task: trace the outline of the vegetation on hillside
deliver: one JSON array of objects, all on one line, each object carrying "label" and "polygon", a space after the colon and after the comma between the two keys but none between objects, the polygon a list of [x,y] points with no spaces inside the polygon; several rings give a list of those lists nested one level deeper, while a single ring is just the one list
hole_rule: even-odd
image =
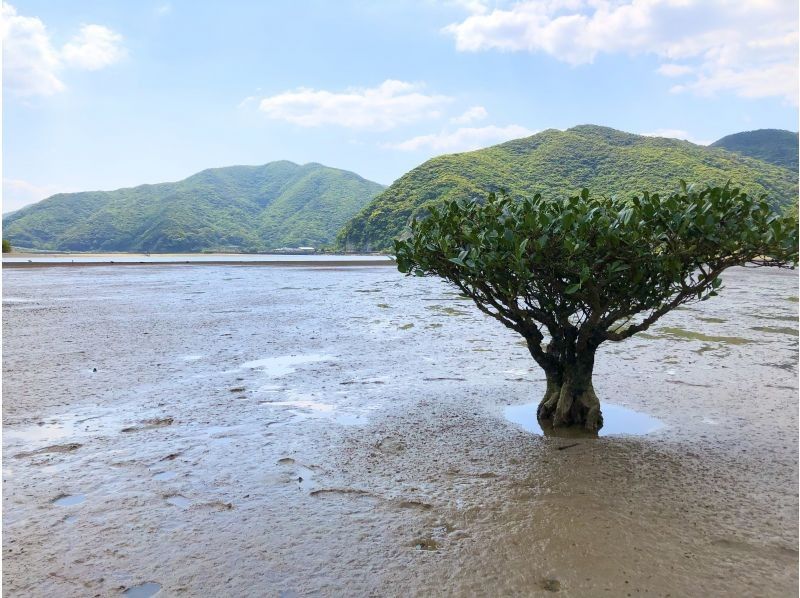
[{"label": "vegetation on hillside", "polygon": [[790,169],[796,173],[798,169],[798,133],[776,129],[762,129],[738,133],[726,136],[713,143],[710,147],[720,148]]},{"label": "vegetation on hillside", "polygon": [[597,195],[630,194],[646,190],[663,193],[675,192],[678,179],[684,178],[690,183],[724,185],[729,179],[748,193],[758,195],[766,193],[773,204],[795,203],[799,185],[795,174],[783,168],[714,148],[709,148],[678,140],[640,136],[598,126],[583,125],[565,131],[547,130],[533,136],[470,152],[436,157],[414,169],[396,181],[349,222],[338,236],[339,247],[351,250],[389,250],[393,240],[405,231],[412,216],[426,212],[430,206],[451,200],[485,196],[504,187],[512,197],[530,197],[539,192],[546,197],[576,192],[584,187],[591,187]]},{"label": "vegetation on hillside", "polygon": [[15,246],[46,250],[162,252],[190,252],[216,250],[262,251],[283,247],[312,246],[319,247],[331,244],[342,225],[384,188],[351,172],[314,164],[298,165],[284,160],[260,166],[237,166],[205,170],[179,182],[147,185],[113,191],[59,194],[6,216],[3,222],[5,234]]},{"label": "vegetation on hillside", "polygon": [[797,263],[798,227],[797,219],[778,215],[766,202],[728,186],[694,190],[681,182],[681,192],[667,196],[645,193],[639,196],[610,198],[590,195],[587,190],[567,199],[545,199],[540,195],[520,200],[490,194],[489,200],[452,201],[431,209],[426,218],[412,221],[410,238],[395,242],[396,263],[402,273],[441,276],[474,301],[477,307],[523,337],[534,360],[546,373],[547,389],[536,413],[543,425],[581,427],[593,433],[602,426],[601,406],[591,383],[595,352],[604,341],[622,341],[646,329],[676,307],[715,296],[722,283],[718,275],[731,266],[753,263],[768,266],[785,266]]},{"label": "vegetation on hillside", "polygon": [[2,253],[10,253],[12,250],[12,246],[9,240],[7,239],[2,239]]}]

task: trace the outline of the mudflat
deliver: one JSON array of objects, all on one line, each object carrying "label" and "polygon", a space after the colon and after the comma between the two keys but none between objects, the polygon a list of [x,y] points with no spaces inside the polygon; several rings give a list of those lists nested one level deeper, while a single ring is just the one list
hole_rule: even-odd
[{"label": "mudflat", "polygon": [[645,334],[599,349],[594,388],[610,413],[633,413],[647,425],[626,429],[626,420],[597,439],[544,437],[525,425],[518,406],[539,401],[545,381],[520,340],[437,279],[405,278],[391,268],[273,268],[150,265],[142,267],[43,268],[3,270],[3,584],[8,596],[172,595],[269,596],[333,595],[796,596],[798,589],[798,384],[798,286],[795,272],[735,269],[723,276],[726,288],[713,300],[671,313]]}]

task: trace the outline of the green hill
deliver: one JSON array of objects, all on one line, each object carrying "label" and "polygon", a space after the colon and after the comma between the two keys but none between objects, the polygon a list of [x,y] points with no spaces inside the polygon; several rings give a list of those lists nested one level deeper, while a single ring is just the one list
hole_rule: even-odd
[{"label": "green hill", "polygon": [[723,184],[729,179],[750,193],[767,193],[773,205],[796,202],[798,190],[797,176],[787,169],[715,148],[709,148],[678,140],[641,136],[592,125],[581,125],[565,131],[547,130],[535,135],[475,151],[436,157],[415,168],[397,180],[350,221],[338,235],[339,246],[351,250],[384,250],[392,247],[392,239],[403,231],[412,215],[420,214],[429,205],[445,200],[481,196],[504,187],[511,195],[531,195],[539,191],[546,196],[574,194],[584,186],[596,193],[612,194],[651,191],[667,192],[675,190],[681,177],[691,183]]},{"label": "green hill", "polygon": [[764,161],[769,163],[788,168],[797,173],[798,168],[798,133],[776,129],[761,129],[728,135],[711,144],[711,147],[716,147]]},{"label": "green hill", "polygon": [[282,247],[312,246],[317,247],[332,243],[338,230],[385,187],[352,173],[312,163],[300,166],[286,160],[259,166],[236,166],[205,170],[179,182],[148,185],[110,191],[58,194],[5,216],[3,220],[3,233],[13,246],[43,250],[161,252],[190,252],[236,248],[246,251],[262,251]]}]

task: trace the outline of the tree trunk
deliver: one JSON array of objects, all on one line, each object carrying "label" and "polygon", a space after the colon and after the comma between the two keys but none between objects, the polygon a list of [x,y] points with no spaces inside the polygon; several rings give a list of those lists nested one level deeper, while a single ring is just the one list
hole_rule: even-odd
[{"label": "tree trunk", "polygon": [[592,383],[592,373],[594,362],[594,352],[567,360],[557,368],[547,371],[547,387],[544,396],[537,409],[537,417],[543,428],[547,427],[558,428],[569,427],[580,428],[590,432],[597,432],[603,425],[600,403],[594,391]]}]

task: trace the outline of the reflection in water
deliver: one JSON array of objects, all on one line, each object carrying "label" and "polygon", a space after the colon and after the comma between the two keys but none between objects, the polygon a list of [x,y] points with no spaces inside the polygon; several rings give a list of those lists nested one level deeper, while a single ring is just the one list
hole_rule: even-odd
[{"label": "reflection in water", "polygon": [[[631,410],[620,406],[607,403],[600,403],[603,417],[603,426],[599,432],[599,436],[618,435],[645,435],[663,427],[662,422],[648,415]],[[537,419],[536,414],[538,403],[530,403],[526,404],[510,406],[505,408],[504,415],[506,419],[520,426],[527,431],[541,435],[543,431]],[[550,435],[549,429],[546,435]]]}]

